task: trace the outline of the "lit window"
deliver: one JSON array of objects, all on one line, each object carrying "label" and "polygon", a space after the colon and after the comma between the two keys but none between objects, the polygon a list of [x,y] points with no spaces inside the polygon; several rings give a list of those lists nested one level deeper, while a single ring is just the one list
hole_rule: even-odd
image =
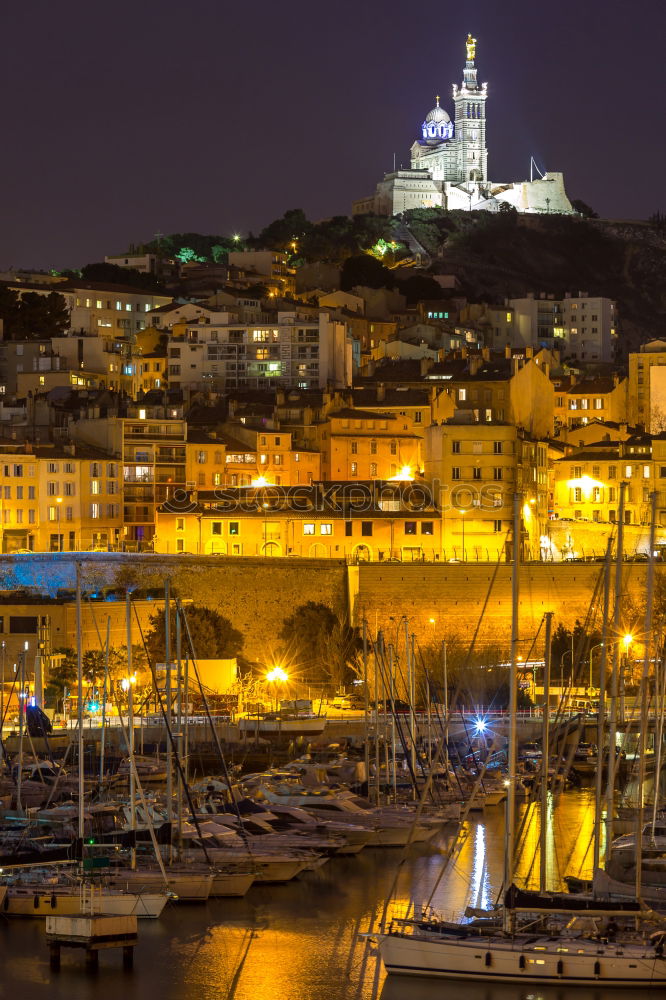
[{"label": "lit window", "polygon": [[48,506],[48,521],[54,521],[58,520],[58,508],[55,506]]},{"label": "lit window", "polygon": [[458,397],[459,401],[466,401],[467,397],[467,390],[464,388],[460,388],[458,391]]},{"label": "lit window", "polygon": [[630,478],[632,477],[633,469],[632,465],[626,465],[625,468],[625,476],[626,478]]},{"label": "lit window", "polygon": [[356,462],[352,462],[351,465],[351,476],[355,478],[358,474],[358,465]]},{"label": "lit window", "polygon": [[303,523],[303,535],[315,535],[315,523]]},{"label": "lit window", "polygon": [[101,484],[99,480],[91,480],[90,485],[90,490],[91,494],[101,494]]},{"label": "lit window", "polygon": [[645,478],[649,478],[650,476],[650,466],[646,465],[644,466],[643,467],[643,477]]},{"label": "lit window", "polygon": [[320,535],[332,535],[332,524],[328,523],[322,523],[320,526]]},{"label": "lit window", "polygon": [[99,519],[101,516],[101,505],[98,503],[94,503],[90,505],[90,515],[92,519]]}]

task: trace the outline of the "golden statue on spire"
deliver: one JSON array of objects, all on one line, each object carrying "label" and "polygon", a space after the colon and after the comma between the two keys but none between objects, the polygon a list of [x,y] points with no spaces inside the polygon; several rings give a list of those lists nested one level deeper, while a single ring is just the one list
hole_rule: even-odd
[{"label": "golden statue on spire", "polygon": [[477,40],[469,33],[466,41],[467,59],[469,61],[474,61],[475,57],[476,47]]}]

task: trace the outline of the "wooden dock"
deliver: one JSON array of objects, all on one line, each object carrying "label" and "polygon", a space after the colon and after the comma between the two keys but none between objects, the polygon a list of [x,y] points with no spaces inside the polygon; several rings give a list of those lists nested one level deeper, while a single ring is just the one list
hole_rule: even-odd
[{"label": "wooden dock", "polygon": [[132,969],[134,948],[138,940],[136,915],[122,916],[80,913],[71,915],[54,915],[46,917],[46,935],[50,953],[50,969],[56,972],[60,969],[61,948],[76,948],[85,949],[86,961],[86,969],[93,971],[99,967],[99,950],[123,948],[123,967],[127,970]]}]

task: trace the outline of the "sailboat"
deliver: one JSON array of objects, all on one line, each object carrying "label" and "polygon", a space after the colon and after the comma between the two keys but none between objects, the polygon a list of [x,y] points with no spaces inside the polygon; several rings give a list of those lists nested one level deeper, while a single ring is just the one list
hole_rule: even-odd
[{"label": "sailboat", "polygon": [[426,910],[412,917],[395,919],[377,935],[368,935],[376,940],[387,973],[492,982],[551,984],[649,987],[666,986],[666,925],[637,898],[610,904],[592,896],[519,890],[513,883],[517,770],[516,716],[520,521],[520,496],[515,493],[513,515],[511,674],[510,680],[509,779],[507,803],[503,905],[494,914],[468,924],[451,923]]}]

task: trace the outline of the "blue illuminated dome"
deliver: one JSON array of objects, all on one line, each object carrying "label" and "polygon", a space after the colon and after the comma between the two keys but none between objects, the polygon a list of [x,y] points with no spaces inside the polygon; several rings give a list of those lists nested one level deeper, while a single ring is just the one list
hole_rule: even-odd
[{"label": "blue illuminated dome", "polygon": [[421,127],[423,140],[430,144],[436,144],[453,137],[453,124],[445,110],[440,107],[439,96],[436,99],[436,105],[427,115]]}]

